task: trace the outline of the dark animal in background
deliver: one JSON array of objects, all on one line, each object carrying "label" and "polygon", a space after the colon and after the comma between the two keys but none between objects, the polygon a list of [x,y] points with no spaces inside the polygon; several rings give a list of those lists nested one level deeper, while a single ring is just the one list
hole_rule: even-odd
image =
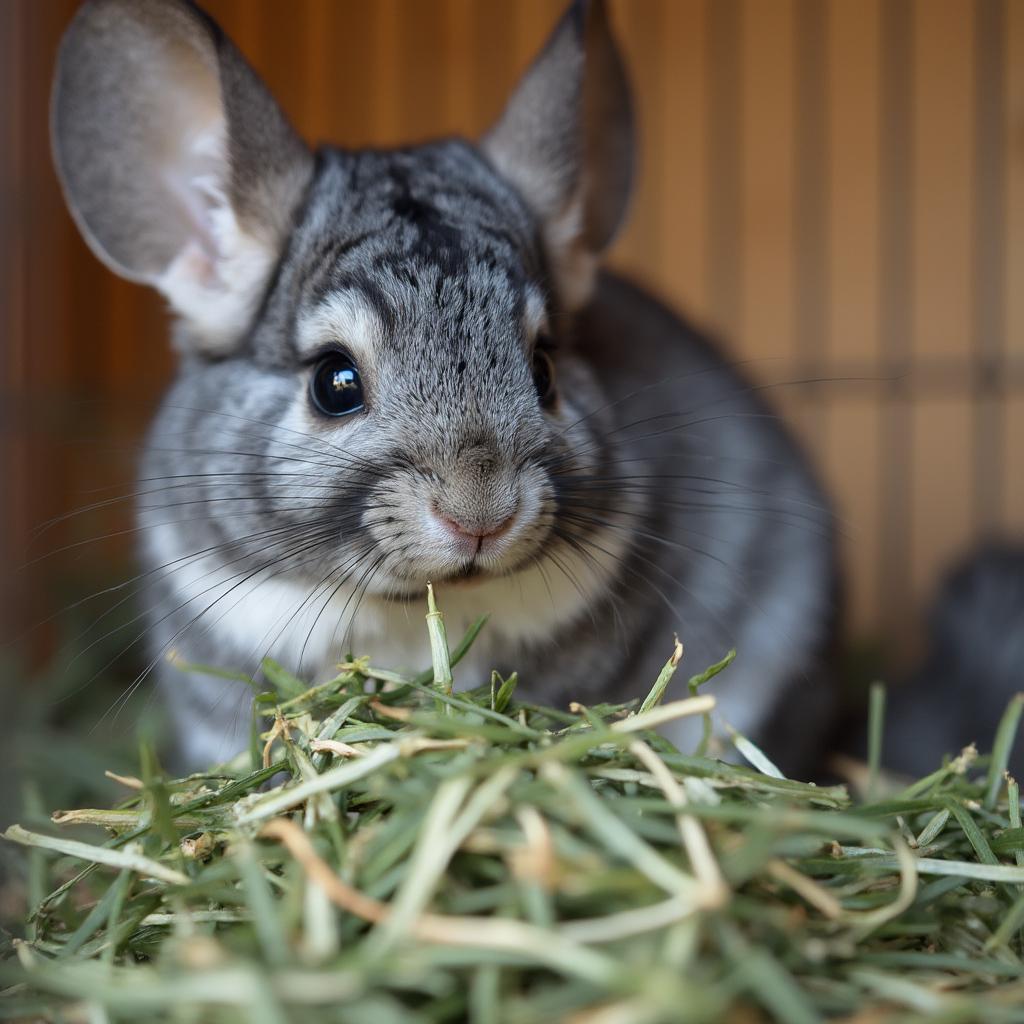
[{"label": "dark animal in background", "polygon": [[[929,615],[927,654],[918,668],[900,686],[892,687],[884,737],[884,763],[894,770],[919,775],[935,770],[945,754],[955,754],[972,742],[983,752],[990,751],[996,726],[1014,695],[1024,691],[1024,548],[1009,542],[993,542],[970,554],[948,573]],[[1019,778],[1024,778],[1024,744],[1018,739],[1009,769]]]}]

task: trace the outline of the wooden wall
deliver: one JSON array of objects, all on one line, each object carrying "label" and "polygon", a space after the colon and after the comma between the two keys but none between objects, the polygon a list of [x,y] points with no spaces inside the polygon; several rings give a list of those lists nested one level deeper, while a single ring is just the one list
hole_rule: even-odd
[{"label": "wooden wall", "polygon": [[[840,504],[856,631],[902,636],[941,566],[978,536],[1024,529],[1024,0],[613,0],[615,21],[631,64],[641,117],[642,177],[629,228],[614,249],[613,261],[727,339],[728,350],[765,381],[822,380],[772,389],[809,444]],[[159,300],[110,276],[85,250],[61,205],[47,153],[46,102],[55,44],[75,5],[67,0],[6,0],[0,7],[2,266],[0,270],[5,564],[24,561],[29,533],[42,521],[88,501],[98,485],[128,481],[132,445],[171,368]],[[261,72],[307,139],[378,145],[448,133],[477,134],[496,116],[509,89],[558,16],[560,2],[534,0],[213,0],[207,6]],[[7,575],[17,609],[48,607],[45,572]],[[116,504],[103,520],[111,532],[125,524]]]}]

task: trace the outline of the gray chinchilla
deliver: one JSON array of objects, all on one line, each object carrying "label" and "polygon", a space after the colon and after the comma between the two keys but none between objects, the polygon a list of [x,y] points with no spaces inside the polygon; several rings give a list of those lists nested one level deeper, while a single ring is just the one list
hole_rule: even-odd
[{"label": "gray chinchilla", "polygon": [[245,59],[206,14],[181,0],[90,0],[77,13],[63,41],[54,87],[52,129],[56,164],[70,209],[94,252],[115,272],[159,289],[175,313],[180,369],[148,436],[138,505],[147,640],[187,765],[206,765],[245,746],[250,712],[248,686],[175,669],[166,656],[252,673],[268,655],[305,679],[328,679],[348,650],[417,669],[424,665],[423,588],[433,580],[453,636],[484,611],[492,618],[460,675],[482,683],[491,669],[518,670],[524,691],[547,702],[621,700],[646,692],[680,634],[693,672],[736,647],[740,657],[713,685],[724,719],[791,764],[820,737],[829,694],[820,666],[836,609],[832,514],[801,453],[749,384],[712,345],[645,293],[597,267],[623,219],[633,176],[633,119],[627,79],[601,2],[572,4],[491,131],[477,144],[455,139],[390,150],[307,149]]}]

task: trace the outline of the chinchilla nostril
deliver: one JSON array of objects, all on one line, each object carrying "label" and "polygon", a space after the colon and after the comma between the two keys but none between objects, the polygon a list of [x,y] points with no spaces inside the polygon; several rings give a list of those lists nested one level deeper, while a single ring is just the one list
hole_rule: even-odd
[{"label": "chinchilla nostril", "polygon": [[461,537],[479,540],[494,538],[506,532],[512,525],[516,517],[515,512],[504,518],[478,518],[462,520],[442,511],[435,505],[432,510],[435,517],[447,530]]}]

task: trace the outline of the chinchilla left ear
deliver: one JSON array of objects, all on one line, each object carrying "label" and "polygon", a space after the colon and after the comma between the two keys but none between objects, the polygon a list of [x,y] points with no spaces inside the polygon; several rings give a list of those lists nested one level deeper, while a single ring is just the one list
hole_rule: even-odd
[{"label": "chinchilla left ear", "polygon": [[482,140],[481,146],[497,170],[518,189],[538,219],[561,301],[570,309],[583,305],[591,293],[599,254],[611,243],[623,218],[629,198],[634,170],[634,121],[631,95],[623,62],[611,32],[605,0],[576,0],[560,21],[547,44],[519,84],[499,121]]},{"label": "chinchilla left ear", "polygon": [[313,160],[254,71],[211,19],[184,0],[88,0],[77,13],[62,41],[53,89],[51,119],[53,155],[69,207],[90,247],[115,273],[156,287],[184,319],[184,344],[211,355],[222,355],[234,349],[250,324],[284,246],[313,171]]}]

